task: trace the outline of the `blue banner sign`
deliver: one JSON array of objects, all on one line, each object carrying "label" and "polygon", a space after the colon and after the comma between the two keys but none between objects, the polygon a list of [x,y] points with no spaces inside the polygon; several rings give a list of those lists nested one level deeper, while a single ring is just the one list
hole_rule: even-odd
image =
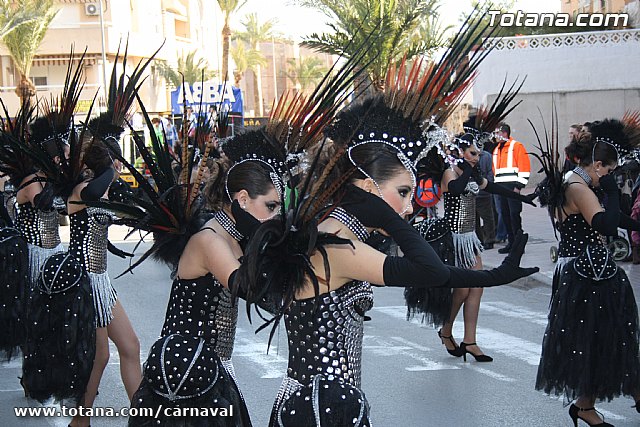
[{"label": "blue banner sign", "polygon": [[[213,105],[218,108],[222,98],[224,108],[228,108],[230,112],[243,115],[243,101],[241,89],[228,85],[223,85],[216,82],[209,81],[205,82],[196,82],[192,84],[186,83],[181,87],[171,92],[172,114],[183,114],[183,101],[185,98],[187,107],[191,107],[196,114],[202,113],[207,114],[209,106]],[[203,109],[200,113],[199,108]]]}]

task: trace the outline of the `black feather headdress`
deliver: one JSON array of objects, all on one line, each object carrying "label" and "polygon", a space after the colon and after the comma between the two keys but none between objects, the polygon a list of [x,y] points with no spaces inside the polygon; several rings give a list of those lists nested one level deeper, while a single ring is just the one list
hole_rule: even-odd
[{"label": "black feather headdress", "polygon": [[476,114],[472,115],[463,124],[464,131],[472,135],[476,146],[481,149],[492,137],[495,130],[515,108],[524,101],[521,100],[513,105],[514,100],[520,91],[526,80],[526,76],[518,86],[518,79],[516,78],[509,88],[505,91],[507,80],[506,77],[494,102],[489,106],[481,105]]}]

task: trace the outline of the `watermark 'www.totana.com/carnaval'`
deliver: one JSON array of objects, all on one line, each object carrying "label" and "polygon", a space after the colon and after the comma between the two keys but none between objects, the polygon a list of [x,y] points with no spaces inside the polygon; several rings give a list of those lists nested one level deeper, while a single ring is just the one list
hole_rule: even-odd
[{"label": "watermark 'www.totana.com/carnaval'", "polygon": [[629,16],[627,13],[582,13],[576,14],[574,19],[569,13],[526,13],[521,10],[513,13],[507,13],[500,10],[489,10],[490,26],[513,27],[539,27],[543,26],[556,27],[624,27],[628,26]]}]

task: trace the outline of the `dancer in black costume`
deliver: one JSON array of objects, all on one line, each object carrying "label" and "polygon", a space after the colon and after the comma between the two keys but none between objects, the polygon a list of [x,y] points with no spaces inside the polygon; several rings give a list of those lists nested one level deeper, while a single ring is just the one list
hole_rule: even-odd
[{"label": "dancer in black costume", "polygon": [[[172,271],[173,281],[161,337],[154,345],[145,364],[143,379],[132,400],[132,407],[174,411],[209,407],[232,412],[233,416],[223,417],[213,412],[201,417],[176,416],[160,411],[159,416],[136,416],[129,419],[129,426],[157,425],[226,426],[251,426],[250,418],[237,384],[231,359],[238,312],[237,299],[229,289],[229,276],[237,269],[242,253],[242,245],[252,230],[244,228],[239,214],[251,224],[258,218],[265,220],[278,214],[283,184],[280,177],[284,159],[264,140],[263,129],[240,134],[224,144],[226,159],[217,159],[205,190],[201,191],[204,172],[210,162],[209,156],[214,148],[214,142],[210,141],[212,131],[218,136],[224,136],[227,127],[225,115],[221,114],[217,129],[210,129],[208,120],[198,120],[195,129],[195,144],[189,146],[185,141],[177,174],[172,167],[172,155],[168,146],[162,144],[152,132],[152,150],[137,135],[134,139],[154,178],[157,190],[129,164],[125,162],[138,181],[144,194],[132,198],[133,207],[114,202],[102,202],[98,204],[126,216],[125,223],[135,228],[154,233],[154,244],[129,270],[134,268],[150,256],[168,265]],[[200,372],[206,372],[206,376],[194,377]],[[166,369],[168,360],[173,369]],[[120,153],[113,153],[123,161]]]},{"label": "dancer in black costume", "polygon": [[[478,167],[479,155],[484,145],[490,138],[494,130],[519,103],[510,106],[523,84],[516,88],[517,81],[503,94],[506,82],[491,107],[480,107],[476,115],[469,118],[464,124],[465,133],[455,138],[454,148],[448,147],[451,151],[456,152],[458,159],[447,158],[452,164],[432,159],[446,153],[439,147],[433,149],[428,155],[428,164],[447,165],[446,169],[430,170],[431,178],[439,178],[443,192],[444,218],[429,219],[417,224],[417,229],[434,248],[445,264],[472,269],[482,269],[481,253],[484,249],[476,234],[476,197],[480,189],[533,204],[531,198],[536,196],[525,196],[508,191],[482,177]],[[424,314],[424,319],[442,328],[437,333],[450,355],[458,357],[470,354],[479,362],[492,362],[492,358],[484,354],[476,343],[476,331],[481,298],[483,293],[482,288],[459,288],[451,291],[444,289],[421,289],[407,288],[405,294],[409,315]],[[453,325],[459,311],[464,305],[464,339],[459,347],[453,337]]]},{"label": "dancer in black costume", "polygon": [[[489,271],[469,271],[443,265],[426,242],[402,217],[411,213],[412,190],[415,185],[414,163],[427,146],[420,127],[421,91],[408,82],[403,67],[397,77],[391,72],[384,94],[372,97],[338,114],[335,125],[327,131],[335,144],[331,150],[320,153],[327,158],[320,163],[318,157],[309,162],[312,166],[300,187],[298,197],[285,214],[286,222],[269,221],[261,225],[250,241],[245,254],[248,262],[243,263],[236,278],[240,287],[248,287],[247,297],[270,291],[283,296],[279,313],[271,320],[275,324],[284,316],[289,342],[289,362],[287,372],[275,402],[270,421],[270,426],[282,426],[300,409],[308,410],[309,402],[299,398],[317,381],[336,381],[360,388],[364,315],[373,305],[373,293],[369,283],[391,286],[466,286],[470,282],[482,287],[503,284],[538,270],[519,268],[520,256],[526,242],[526,236],[518,236],[518,247],[499,268]],[[365,241],[374,229],[385,230],[399,246],[405,257],[388,256],[367,245]],[[349,413],[338,400],[330,400],[319,411]],[[369,425],[369,421],[352,417],[338,421],[340,425]],[[405,110],[398,105],[413,105],[416,110]],[[335,203],[327,210],[327,202]]]},{"label": "dancer in black costume", "polygon": [[632,154],[636,156],[640,140],[640,126],[636,123],[624,124],[617,120],[603,120],[580,134],[566,149],[568,158],[579,159],[578,166],[563,179],[559,162],[564,156],[558,156],[557,139],[544,150],[540,147],[547,177],[538,190],[541,202],[548,207],[553,224],[560,233],[559,258],[553,281],[553,291],[548,325],[545,332],[535,389],[576,401],[569,407],[569,414],[577,427],[579,418],[590,425],[612,426],[601,419],[594,407],[596,400],[609,400],[622,394],[632,396],[636,401],[636,408],[640,413],[640,371],[638,311],[632,287],[623,269],[617,266],[606,247],[604,236],[617,235],[618,227],[639,230],[639,224],[620,212],[618,189],[612,171]]}]

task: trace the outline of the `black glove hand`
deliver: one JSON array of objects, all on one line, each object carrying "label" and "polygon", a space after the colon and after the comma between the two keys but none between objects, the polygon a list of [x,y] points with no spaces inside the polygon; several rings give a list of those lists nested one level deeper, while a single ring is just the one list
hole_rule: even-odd
[{"label": "black glove hand", "polygon": [[340,203],[340,207],[355,217],[366,227],[384,229],[391,222],[395,220],[401,219],[399,215],[382,198],[367,192],[353,185],[348,186],[345,194]]},{"label": "black glove hand", "polygon": [[469,170],[470,171],[472,171],[474,169],[467,161],[463,159],[461,162],[457,163],[457,165],[463,172],[463,173]]},{"label": "black glove hand", "polygon": [[535,192],[528,195],[524,195],[520,194],[521,198],[520,199],[522,202],[530,205],[534,207],[538,207],[537,206],[534,202],[534,201],[538,196],[539,195],[535,193]]},{"label": "black glove hand", "polygon": [[599,178],[599,185],[602,190],[606,193],[618,192],[618,186],[614,174],[610,173]]},{"label": "black glove hand", "polygon": [[248,212],[241,208],[237,200],[234,200],[231,205],[231,211],[235,220],[236,224],[236,228],[238,232],[243,235],[243,239],[241,245],[244,249],[244,246],[259,227],[262,223],[254,217]]},{"label": "black glove hand", "polygon": [[54,191],[52,183],[46,183],[44,187],[41,192],[34,196],[33,203],[35,208],[41,211],[50,211],[53,209],[54,195]]},{"label": "black glove hand", "polygon": [[471,173],[471,176],[474,181],[479,185],[481,185],[484,179],[480,170],[480,168],[478,164],[476,164]]},{"label": "black glove hand", "polygon": [[521,259],[528,239],[528,234],[518,231],[514,239],[510,252],[499,267],[495,270],[500,272],[503,276],[503,280],[507,283],[532,274],[539,271],[539,267],[524,268],[520,266]]},{"label": "black glove hand", "polygon": [[133,257],[134,255],[133,253],[129,253],[117,248],[109,241],[107,247],[108,251],[114,255],[124,259],[127,257]]}]

